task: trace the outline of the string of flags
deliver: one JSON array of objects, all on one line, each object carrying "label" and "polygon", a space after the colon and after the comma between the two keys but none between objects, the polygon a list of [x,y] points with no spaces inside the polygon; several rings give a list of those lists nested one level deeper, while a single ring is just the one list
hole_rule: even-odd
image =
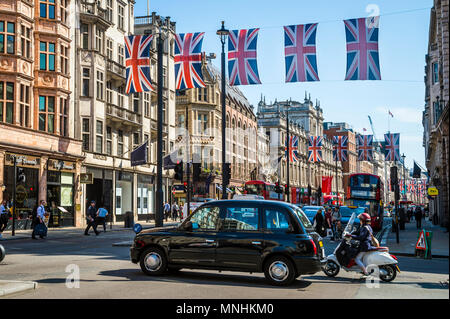
[{"label": "string of flags", "polygon": [[[344,20],[347,55],[347,64],[345,80],[381,80],[378,46],[379,16]],[[316,53],[316,38],[318,23],[284,26],[285,79],[286,83],[299,82],[320,81],[318,73],[318,63]],[[257,58],[257,43],[259,28],[231,30],[228,36],[228,73],[230,85],[250,85],[261,84],[258,71]],[[176,87],[178,90],[192,88],[205,88],[201,66],[201,49],[204,36],[204,32],[176,34],[174,55]],[[150,49],[153,35],[130,35],[125,37],[126,61],[127,94],[154,90],[150,74]]]}]

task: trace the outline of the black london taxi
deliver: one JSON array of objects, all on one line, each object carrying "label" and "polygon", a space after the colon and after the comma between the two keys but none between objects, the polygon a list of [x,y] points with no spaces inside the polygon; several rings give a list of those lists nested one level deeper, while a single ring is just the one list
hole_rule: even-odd
[{"label": "black london taxi", "polygon": [[235,200],[221,200],[207,202],[198,208],[179,226],[153,228],[141,231],[136,236],[130,251],[131,262],[138,264],[146,275],[158,275],[183,268],[251,272],[263,272],[270,283],[276,285],[288,285],[301,275],[318,273],[326,261],[321,237],[315,232],[311,223],[301,209],[293,205],[279,201]]}]

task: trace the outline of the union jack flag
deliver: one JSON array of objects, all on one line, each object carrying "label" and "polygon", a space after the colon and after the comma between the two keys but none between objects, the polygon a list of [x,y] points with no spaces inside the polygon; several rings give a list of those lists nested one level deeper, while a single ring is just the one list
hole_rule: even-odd
[{"label": "union jack flag", "polygon": [[347,71],[345,80],[381,80],[378,47],[378,32],[379,16],[372,17],[344,20],[346,33],[347,51]]},{"label": "union jack flag", "polygon": [[310,135],[309,140],[308,155],[309,153],[308,160],[311,162],[319,162],[323,161],[322,152],[322,147],[323,137],[321,136],[311,136]]},{"label": "union jack flag", "polygon": [[399,133],[391,134],[389,133],[384,135],[385,139],[385,161],[400,161],[399,142]]},{"label": "union jack flag", "polygon": [[357,135],[357,143],[358,161],[372,161],[373,159],[373,135]]},{"label": "union jack flag", "polygon": [[287,148],[287,139],[286,137],[285,146],[285,156],[288,157],[290,163],[291,162],[297,162],[299,159],[298,144],[298,140],[299,142],[298,136],[290,136],[289,139],[289,153],[288,155]]},{"label": "union jack flag", "polygon": [[348,137],[346,136],[333,136],[333,142],[334,146],[333,151],[333,160],[336,161],[347,161],[348,159]]},{"label": "union jack flag", "polygon": [[316,38],[317,22],[316,24],[296,25],[284,26],[285,42],[285,56],[286,82],[294,82],[319,81],[316,56]]},{"label": "union jack flag", "polygon": [[201,48],[204,35],[204,32],[200,33],[195,33],[177,34],[175,38],[175,54],[174,58],[175,66],[176,90],[180,90],[190,88],[200,88],[205,87],[201,68],[203,63],[201,63],[202,57]]},{"label": "union jack flag", "polygon": [[229,32],[228,51],[228,72],[230,81],[230,85],[240,85],[259,84],[261,83],[259,78],[256,58],[257,54],[256,50],[257,46],[257,39],[259,28],[250,29],[234,30]]},{"label": "union jack flag", "polygon": [[127,94],[154,90],[151,79],[150,72],[150,52],[151,42],[153,38],[153,35],[133,35],[124,37],[126,51],[125,49],[126,80],[126,86],[125,90]]},{"label": "union jack flag", "polygon": [[409,180],[408,191],[411,193],[415,193],[416,189],[416,184],[415,180],[411,180],[410,182]]}]

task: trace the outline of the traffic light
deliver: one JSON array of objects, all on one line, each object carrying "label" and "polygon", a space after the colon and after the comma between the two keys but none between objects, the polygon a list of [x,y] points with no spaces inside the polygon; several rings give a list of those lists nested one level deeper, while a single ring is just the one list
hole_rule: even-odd
[{"label": "traffic light", "polygon": [[280,188],[279,182],[276,182],[275,185],[275,192],[279,194],[283,192],[281,186]]},{"label": "traffic light", "polygon": [[199,163],[194,163],[192,164],[193,170],[193,182],[198,182],[200,178],[201,170],[201,164]]},{"label": "traffic light", "polygon": [[184,187],[184,193],[187,193],[188,187],[188,186],[187,182],[185,182],[183,183]]},{"label": "traffic light", "polygon": [[231,178],[231,167],[230,163],[224,163],[223,172],[224,179],[223,183],[226,185],[229,185]]},{"label": "traffic light", "polygon": [[289,195],[289,189],[287,184],[284,185],[285,194]]},{"label": "traffic light", "polygon": [[179,180],[182,182],[183,180],[183,161],[178,161],[174,168],[175,174],[174,179]]}]

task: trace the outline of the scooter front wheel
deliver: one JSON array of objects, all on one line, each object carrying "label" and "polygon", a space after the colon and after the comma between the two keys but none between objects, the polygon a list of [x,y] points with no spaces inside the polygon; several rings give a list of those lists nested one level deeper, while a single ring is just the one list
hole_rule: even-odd
[{"label": "scooter front wheel", "polygon": [[6,253],[4,248],[1,244],[0,247],[0,262],[3,260],[6,255]]},{"label": "scooter front wheel", "polygon": [[395,279],[396,278],[397,270],[395,266],[391,265],[384,265],[379,267],[380,269],[380,274],[379,276],[382,281],[389,282]]},{"label": "scooter front wheel", "polygon": [[340,266],[335,262],[331,260],[328,260],[326,264],[322,267],[322,271],[328,276],[330,277],[334,277],[338,274],[340,270]]}]

